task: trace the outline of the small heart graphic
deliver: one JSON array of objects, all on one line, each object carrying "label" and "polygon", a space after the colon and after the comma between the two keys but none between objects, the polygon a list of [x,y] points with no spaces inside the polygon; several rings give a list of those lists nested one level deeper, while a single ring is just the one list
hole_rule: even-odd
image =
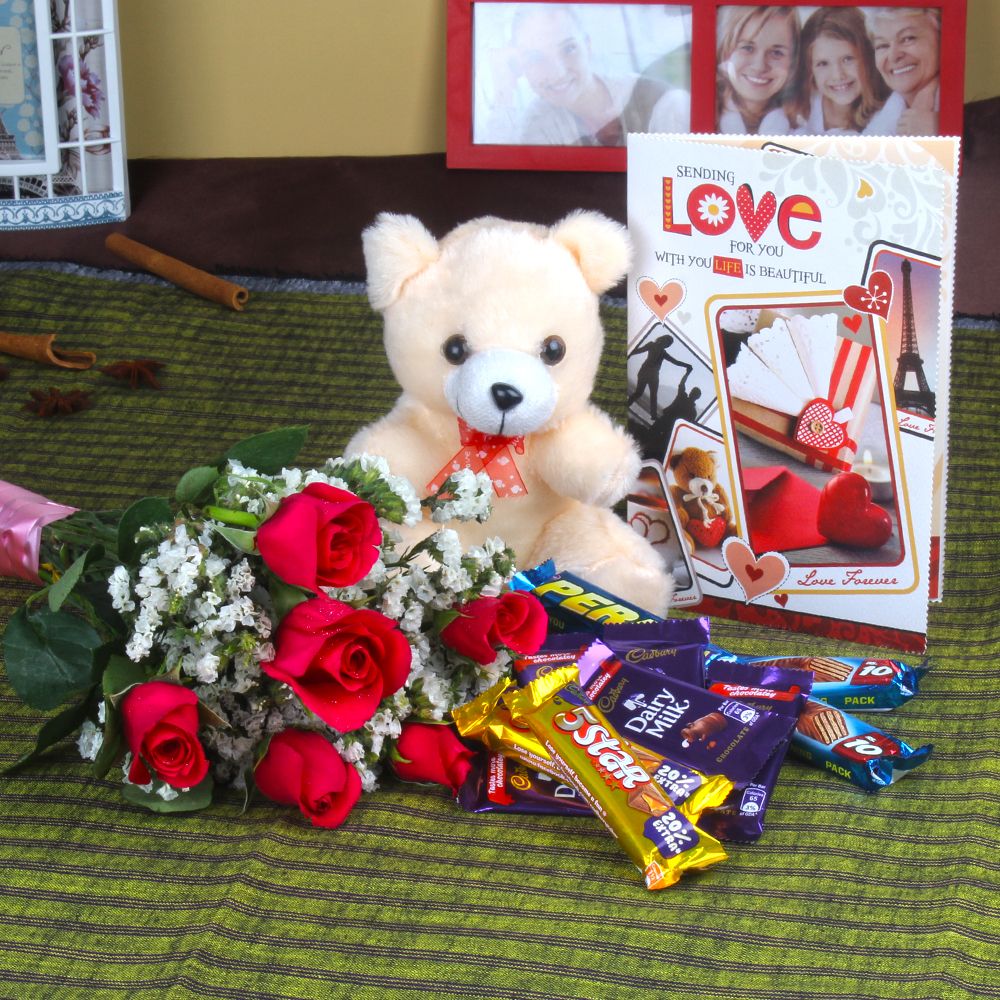
[{"label": "small heart graphic", "polygon": [[817,517],[817,529],[833,542],[854,547],[870,549],[879,548],[890,538],[893,528],[892,520],[885,510],[872,502],[870,484],[858,473],[842,473],[831,478],[820,493]]},{"label": "small heart graphic", "polygon": [[874,190],[871,184],[866,179],[862,178],[860,181],[856,195],[859,200],[862,200],[874,196]]},{"label": "small heart graphic", "polygon": [[847,441],[847,435],[844,425],[836,421],[834,412],[826,400],[815,399],[806,406],[799,417],[794,434],[794,440],[806,447],[825,450],[839,448]]},{"label": "small heart graphic", "polygon": [[876,270],[871,273],[865,286],[859,285],[848,285],[844,290],[844,300],[847,305],[856,310],[878,316],[884,319],[888,317],[893,291],[893,283],[890,275],[886,271]]},{"label": "small heart graphic", "polygon": [[670,530],[665,522],[656,517],[651,517],[643,512],[636,512],[628,523],[640,534],[647,538],[651,545],[663,544],[670,539]]},{"label": "small heart graphic", "polygon": [[754,205],[752,190],[749,185],[744,183],[738,188],[736,200],[738,212],[753,242],[758,242],[776,213],[777,206],[776,196],[770,191],[765,192],[758,205]]},{"label": "small heart graphic", "polygon": [[683,310],[679,310],[676,315],[678,320],[681,325],[686,325],[690,322],[691,318],[691,313]]},{"label": "small heart graphic", "polygon": [[645,305],[650,309],[660,322],[663,322],[666,316],[681,304],[684,299],[686,292],[685,286],[679,280],[668,281],[661,285],[657,284],[652,278],[644,277],[639,279],[637,286],[638,294]]},{"label": "small heart graphic", "polygon": [[700,548],[709,549],[716,547],[723,539],[726,529],[726,521],[720,515],[707,522],[694,519],[690,520],[686,526],[687,531],[695,541]]},{"label": "small heart graphic", "polygon": [[776,589],[783,583],[789,571],[788,563],[784,556],[776,552],[769,552],[756,557],[748,545],[741,538],[728,538],[723,546],[723,560],[744,592],[745,602],[749,603],[755,599]]},{"label": "small heart graphic", "polygon": [[862,321],[862,317],[858,314],[854,314],[844,318],[843,321],[844,325],[854,333],[857,333],[860,328]]},{"label": "small heart graphic", "polygon": [[774,595],[775,601],[782,607],[786,606],[788,602],[788,593],[778,593]]}]

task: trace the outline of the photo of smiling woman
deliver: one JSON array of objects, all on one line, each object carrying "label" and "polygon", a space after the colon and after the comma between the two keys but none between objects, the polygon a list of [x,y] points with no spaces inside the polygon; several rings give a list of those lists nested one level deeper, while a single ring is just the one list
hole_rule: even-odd
[{"label": "photo of smiling woman", "polygon": [[800,31],[797,9],[788,7],[739,5],[720,8],[717,33],[716,128],[721,133],[786,135],[791,127],[784,107],[793,86]]},{"label": "photo of smiling woman", "polygon": [[828,7],[815,10],[803,25],[793,98],[787,108],[793,134],[857,134],[863,132],[874,116],[883,106],[890,92],[876,66],[874,49],[869,37],[864,14],[856,7]]},{"label": "photo of smiling woman", "polygon": [[867,8],[867,22],[874,49],[876,66],[891,93],[881,110],[871,118],[864,132],[871,135],[911,135],[922,136],[938,134],[940,99],[939,75],[941,22],[939,9],[925,7],[887,8]]},{"label": "photo of smiling woman", "polygon": [[628,132],[688,132],[690,120],[690,6],[628,4],[480,3],[473,6],[474,144],[566,146],[623,146]]}]

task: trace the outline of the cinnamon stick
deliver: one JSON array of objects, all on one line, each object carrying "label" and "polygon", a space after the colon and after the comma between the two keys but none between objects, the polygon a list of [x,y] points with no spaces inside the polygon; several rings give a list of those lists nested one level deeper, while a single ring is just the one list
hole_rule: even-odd
[{"label": "cinnamon stick", "polygon": [[54,347],[57,334],[19,334],[0,331],[0,353],[11,355],[58,367],[77,370],[89,369],[96,361],[96,354],[90,351],[70,350]]},{"label": "cinnamon stick", "polygon": [[249,291],[243,287],[210,274],[118,233],[112,233],[106,237],[105,246],[118,256],[196,295],[240,311],[249,298]]}]

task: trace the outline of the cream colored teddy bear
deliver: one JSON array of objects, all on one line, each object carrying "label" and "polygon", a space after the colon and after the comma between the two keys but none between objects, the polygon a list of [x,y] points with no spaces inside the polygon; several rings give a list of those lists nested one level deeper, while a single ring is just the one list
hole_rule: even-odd
[{"label": "cream colored teddy bear", "polygon": [[[674,583],[653,548],[609,509],[631,489],[641,462],[634,441],[589,400],[604,343],[597,297],[618,282],[628,267],[630,248],[624,228],[595,212],[573,213],[551,228],[485,217],[459,226],[439,241],[414,217],[382,214],[363,236],[370,302],[384,316],[384,342],[390,365],[403,391],[389,414],[356,433],[346,452],[384,455],[392,469],[427,491],[451,461],[486,456],[498,495],[488,523],[463,525],[460,532],[467,545],[496,534],[515,550],[520,568],[529,568],[551,557],[559,570],[567,570],[655,614],[665,615]],[[423,535],[436,527],[427,520]]]}]

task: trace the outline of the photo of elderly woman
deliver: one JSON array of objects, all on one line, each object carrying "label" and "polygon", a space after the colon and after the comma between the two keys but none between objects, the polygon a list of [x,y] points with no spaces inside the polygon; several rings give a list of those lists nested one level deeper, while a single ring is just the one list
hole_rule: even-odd
[{"label": "photo of elderly woman", "polygon": [[717,47],[716,126],[720,133],[787,135],[790,126],[784,105],[789,98],[794,79],[801,24],[796,9],[788,7],[739,5],[720,8],[718,19]]},{"label": "photo of elderly woman", "polygon": [[925,7],[889,8],[868,8],[867,19],[874,48],[876,65],[891,93],[881,110],[873,116],[864,131],[872,135],[938,135],[940,98],[939,73],[941,20],[940,9]]},{"label": "photo of elderly woman", "polygon": [[687,5],[511,3],[481,2],[473,6],[473,66],[474,88],[473,143],[555,146],[624,146],[628,132],[688,132],[690,121],[690,54],[691,8]]},{"label": "photo of elderly woman", "polygon": [[799,5],[790,7],[743,5],[720,6],[717,33],[717,131],[727,133],[782,135],[797,134],[938,135],[940,96],[939,83],[940,9],[925,7]]},{"label": "photo of elderly woman", "polygon": [[788,115],[793,134],[855,134],[863,132],[874,116],[883,106],[890,92],[876,66],[874,49],[869,37],[864,14],[856,7],[828,7],[815,10],[803,24],[793,99],[789,102]]}]

